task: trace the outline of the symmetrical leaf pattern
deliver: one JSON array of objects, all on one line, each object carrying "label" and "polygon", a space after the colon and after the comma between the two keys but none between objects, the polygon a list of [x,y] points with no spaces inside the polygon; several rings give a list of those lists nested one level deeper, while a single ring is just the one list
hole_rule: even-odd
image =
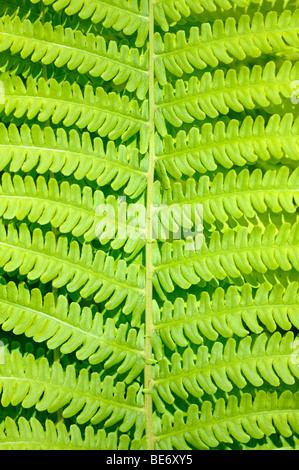
[{"label": "symmetrical leaf pattern", "polygon": [[299,449],[299,345],[299,222],[298,215],[299,193],[299,9],[294,0],[14,0],[0,2],[0,442],[0,449],[85,450],[240,450]]}]

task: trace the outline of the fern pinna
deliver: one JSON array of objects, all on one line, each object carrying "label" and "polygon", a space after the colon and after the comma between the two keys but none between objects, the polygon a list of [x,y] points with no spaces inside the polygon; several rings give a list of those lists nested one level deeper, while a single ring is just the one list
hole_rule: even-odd
[{"label": "fern pinna", "polygon": [[[299,231],[298,208],[299,197],[298,148],[299,12],[293,0],[0,0],[0,78],[1,82],[0,167],[0,301],[1,346],[0,383],[1,398],[0,449],[140,450],[265,449],[298,449],[299,307]],[[146,217],[138,219],[136,207]]]}]

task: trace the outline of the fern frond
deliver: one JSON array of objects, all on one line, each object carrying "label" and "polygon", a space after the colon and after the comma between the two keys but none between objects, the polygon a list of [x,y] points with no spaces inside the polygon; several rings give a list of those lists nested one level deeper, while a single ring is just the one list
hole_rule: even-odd
[{"label": "fern frond", "polygon": [[299,62],[294,65],[289,61],[284,61],[277,72],[275,62],[271,61],[264,66],[256,65],[251,69],[243,65],[238,73],[234,68],[228,70],[225,75],[224,70],[218,69],[213,75],[208,71],[199,79],[193,75],[187,84],[181,79],[176,81],[175,88],[169,83],[161,89],[156,86],[156,95],[157,111],[155,115],[156,130],[163,136],[167,135],[166,121],[175,127],[180,127],[184,123],[193,123],[195,119],[202,120],[207,117],[216,118],[221,114],[226,115],[230,111],[241,112],[247,109],[251,110],[260,107],[267,107],[271,104],[281,105],[283,101],[281,97],[290,99],[292,94],[291,84],[298,74]]},{"label": "fern frond", "polygon": [[87,128],[89,132],[97,132],[102,137],[108,136],[112,141],[121,137],[122,141],[126,141],[133,136],[140,135],[141,153],[145,153],[148,147],[149,131],[147,123],[147,102],[145,101],[140,108],[135,100],[131,100],[126,96],[121,97],[114,92],[107,94],[103,88],[97,88],[95,93],[91,86],[87,85],[82,93],[81,88],[77,84],[71,85],[67,82],[60,84],[54,78],[47,83],[44,78],[40,78],[37,83],[29,77],[25,86],[19,77],[3,77],[6,99],[4,104],[0,108],[8,116],[12,114],[17,118],[26,117],[30,120],[36,119],[40,122],[47,122],[50,118],[53,124],[62,124],[67,127],[75,125],[80,129]]},{"label": "fern frond", "polygon": [[254,119],[249,115],[241,122],[235,119],[230,120],[227,124],[220,120],[213,126],[209,123],[204,123],[200,130],[196,127],[192,128],[188,134],[182,130],[178,132],[176,138],[166,135],[162,141],[159,137],[156,142],[157,152],[157,172],[165,187],[169,186],[169,175],[179,180],[183,175],[193,176],[196,171],[203,173],[216,170],[219,165],[229,169],[234,165],[241,167],[247,164],[251,165],[259,161],[266,161],[273,160],[279,162],[283,160],[298,162],[298,149],[299,141],[298,137],[299,127],[299,118],[294,119],[293,114],[289,113],[281,117],[276,114],[272,115],[266,123],[262,115]]},{"label": "fern frond", "polygon": [[[196,204],[201,204],[204,222],[212,224],[217,220],[223,223],[244,217],[253,218],[258,214],[267,212],[271,210],[275,213],[294,213],[299,207],[299,193],[298,182],[299,174],[298,167],[291,175],[288,167],[283,166],[278,170],[268,170],[263,174],[262,169],[255,169],[250,173],[247,168],[237,174],[235,170],[230,170],[224,177],[223,173],[218,173],[212,181],[207,175],[201,177],[197,180],[189,178],[184,185],[176,181],[170,189],[162,191],[159,182],[156,183],[155,192],[155,205],[167,205],[166,210],[172,205],[180,206],[182,214],[186,205],[190,205],[193,213],[196,209]],[[162,207],[159,213],[162,224],[164,211]],[[194,215],[190,211],[191,220],[194,225]]]},{"label": "fern frond", "polygon": [[76,237],[84,236],[85,241],[92,241],[96,236],[96,223],[101,219],[96,214],[96,208],[98,204],[105,204],[106,200],[103,193],[99,191],[92,192],[91,188],[88,185],[81,189],[80,185],[71,185],[65,181],[60,184],[52,177],[48,182],[40,175],[36,181],[31,176],[27,176],[23,179],[20,175],[15,175],[12,180],[9,173],[4,173],[1,180],[0,195],[1,205],[0,216],[10,220],[14,218],[18,220],[23,220],[27,217],[30,223],[38,222],[41,226],[51,223],[52,226],[59,229],[61,233],[71,233]]},{"label": "fern frond", "polygon": [[143,439],[137,439],[131,440],[129,435],[123,434],[119,436],[117,432],[106,433],[104,429],[95,431],[93,427],[89,425],[84,428],[84,436],[81,435],[82,431],[79,426],[72,424],[68,429],[64,423],[60,422],[56,424],[48,418],[44,424],[34,417],[29,420],[21,416],[17,421],[7,416],[1,425],[0,432],[0,448],[3,450],[100,450],[128,450],[145,449],[146,445]]},{"label": "fern frond", "polygon": [[221,238],[219,232],[213,232],[208,243],[200,236],[196,236],[197,240],[188,243],[181,240],[176,240],[171,244],[165,241],[160,251],[156,243],[154,247],[154,255],[155,273],[153,281],[158,293],[164,298],[163,291],[173,292],[175,284],[184,289],[197,284],[202,280],[208,282],[214,279],[219,280],[228,279],[243,279],[254,271],[263,274],[270,270],[275,270],[280,268],[284,271],[290,271],[293,267],[297,270],[299,266],[299,222],[292,225],[286,222],[278,230],[274,224],[269,224],[263,229],[259,226],[255,226],[251,229],[242,226],[236,233],[233,229],[227,229]]},{"label": "fern frond", "polygon": [[94,77],[100,77],[106,81],[112,80],[115,85],[125,84],[125,88],[131,92],[136,92],[138,99],[144,100],[148,90],[148,59],[146,55],[140,56],[139,51],[122,44],[118,51],[117,43],[113,40],[106,44],[104,37],[89,33],[85,35],[80,31],[74,31],[70,28],[64,29],[61,25],[53,27],[50,23],[42,24],[39,20],[32,24],[28,19],[21,21],[18,16],[12,19],[8,16],[0,19],[0,51],[10,50],[12,54],[19,53],[23,60],[30,57],[33,62],[39,61],[47,65],[52,63],[57,67],[67,66],[69,70],[76,70],[81,74],[89,74]]},{"label": "fern frond", "polygon": [[101,363],[106,367],[117,364],[120,371],[128,374],[126,380],[131,381],[133,377],[139,376],[144,364],[143,355],[143,326],[137,331],[132,328],[128,329],[128,325],[122,324],[117,328],[115,322],[112,318],[104,319],[104,315],[98,312],[97,308],[81,307],[79,303],[74,302],[70,303],[66,296],[60,294],[57,298],[50,292],[43,296],[40,290],[35,288],[30,291],[25,283],[16,284],[12,281],[0,283],[0,321],[3,331],[12,331],[16,335],[25,335],[38,343],[46,341],[49,349],[60,348],[62,354],[69,354],[76,351],[76,355],[79,360],[88,360],[92,365]]},{"label": "fern frond", "polygon": [[163,356],[163,344],[173,352],[177,347],[186,347],[191,343],[198,345],[204,342],[203,336],[212,341],[216,341],[219,336],[229,338],[235,335],[242,338],[252,333],[259,335],[265,330],[273,334],[278,328],[288,332],[292,327],[299,329],[299,286],[297,282],[292,282],[285,288],[280,284],[271,285],[266,282],[259,286],[255,293],[249,284],[245,284],[240,287],[232,285],[225,290],[220,287],[216,288],[212,295],[202,291],[198,299],[194,294],[189,294],[186,301],[182,298],[177,298],[173,303],[167,300],[160,308],[155,300],[153,305],[154,329],[152,336],[152,341],[156,357],[160,360]]},{"label": "fern frond", "polygon": [[124,313],[133,314],[134,320],[138,322],[144,309],[144,272],[140,265],[134,264],[127,266],[124,260],[115,261],[114,258],[99,250],[94,255],[90,244],[84,244],[81,250],[77,241],[73,241],[69,244],[66,237],[59,237],[56,243],[54,232],[47,232],[45,237],[40,229],[35,229],[32,234],[25,223],[21,225],[18,231],[11,222],[6,229],[2,222],[0,226],[0,266],[7,272],[19,271],[21,275],[25,275],[31,280],[39,279],[43,283],[52,282],[53,287],[59,288],[65,286],[69,292],[79,291],[83,298],[93,297],[96,302],[103,302],[108,310],[116,308],[124,301]]},{"label": "fern frond", "polygon": [[230,395],[227,401],[222,398],[216,401],[214,408],[211,402],[206,401],[202,404],[200,414],[197,405],[190,405],[186,418],[181,411],[176,411],[173,418],[169,413],[163,415],[161,428],[157,429],[157,449],[166,449],[173,448],[181,450],[190,449],[190,446],[194,446],[198,449],[207,449],[217,447],[221,442],[234,443],[247,443],[251,437],[258,439],[278,433],[284,437],[292,436],[292,431],[298,434],[298,418],[299,392],[293,394],[287,390],[278,396],[276,392],[267,392],[260,390],[254,398],[246,392],[239,401],[236,396]]},{"label": "fern frond", "polygon": [[268,12],[265,16],[260,12],[256,12],[251,19],[248,15],[242,15],[237,22],[234,17],[230,17],[224,21],[220,19],[215,20],[212,25],[208,23],[203,23],[200,29],[196,27],[191,27],[188,40],[183,29],[175,33],[166,33],[163,39],[159,33],[155,33],[155,51],[158,57],[155,62],[155,72],[161,86],[167,84],[166,70],[177,77],[182,77],[184,73],[188,74],[193,73],[195,69],[203,69],[208,66],[215,67],[221,62],[225,64],[231,64],[234,59],[243,61],[248,57],[260,57],[262,53],[269,54],[285,51],[291,46],[299,47],[299,34],[298,20],[299,10],[292,11],[286,10],[279,15],[276,11]]},{"label": "fern frond", "polygon": [[174,451],[210,449],[227,450],[295,449],[298,445],[298,384],[299,271],[299,138],[299,0],[0,0],[0,331],[0,449]]},{"label": "fern frond", "polygon": [[[139,1],[133,0],[64,0],[42,0],[42,2],[46,5],[53,5],[54,10],[58,11],[62,10],[69,16],[77,14],[82,20],[90,19],[91,22],[97,24],[101,22],[104,27],[110,27],[117,31],[121,31],[126,35],[131,36],[137,32],[136,47],[142,47],[147,39],[149,27],[148,24],[148,2],[144,0]],[[40,2],[41,0],[29,0],[34,4]]]},{"label": "fern frond", "polygon": [[148,165],[148,154],[142,157],[137,148],[122,145],[116,148],[114,141],[109,141],[105,150],[102,139],[98,137],[92,140],[89,133],[85,132],[81,135],[73,128],[68,134],[62,127],[55,130],[50,127],[41,128],[35,124],[31,127],[25,124],[19,128],[14,124],[10,124],[7,129],[4,124],[0,122],[0,172],[8,167],[10,172],[14,173],[21,171],[26,173],[34,170],[41,175],[49,171],[55,174],[60,173],[66,177],[72,175],[77,181],[86,178],[90,181],[96,180],[99,187],[110,184],[113,190],[117,191],[122,188],[125,194],[133,198],[140,196],[146,188],[146,173]]},{"label": "fern frond", "polygon": [[5,408],[10,404],[14,406],[21,404],[23,408],[30,408],[34,406],[38,411],[46,411],[52,414],[63,407],[63,418],[69,418],[75,416],[78,424],[83,424],[90,421],[93,425],[105,420],[105,427],[109,427],[120,421],[124,421],[120,426],[120,431],[125,433],[134,428],[134,436],[138,438],[142,437],[145,424],[145,419],[143,407],[143,395],[137,383],[126,387],[124,383],[118,382],[114,384],[113,377],[108,376],[102,380],[99,374],[95,372],[90,374],[87,369],[82,368],[78,375],[74,366],[70,365],[64,370],[60,363],[55,362],[50,366],[45,356],[37,361],[31,353],[21,358],[18,353],[14,352],[5,354],[5,364],[0,366],[0,377],[1,403]]},{"label": "fern frond", "polygon": [[[134,244],[133,240],[127,243],[131,235],[129,220],[121,224],[117,219],[119,202],[115,196],[111,195],[106,198],[102,192],[97,190],[93,192],[89,186],[80,187],[77,183],[70,185],[66,180],[59,184],[56,179],[52,178],[47,182],[44,177],[39,176],[36,181],[28,174],[24,179],[18,174],[12,179],[9,173],[3,173],[0,189],[0,217],[10,220],[15,218],[20,221],[27,218],[29,222],[44,225],[50,224],[64,234],[70,233],[77,238],[83,236],[85,241],[90,242],[97,238],[104,244],[110,242],[112,248],[119,249],[122,245],[127,253],[138,251],[144,246],[144,240],[136,238]],[[101,205],[113,208],[114,214],[99,213],[98,209]],[[114,238],[112,242],[108,231],[112,225]]]},{"label": "fern frond", "polygon": [[[53,177],[47,182],[44,177],[39,176],[36,181],[28,174],[24,179],[19,175],[15,175],[12,180],[9,173],[3,173],[2,178],[2,184],[0,188],[0,217],[10,220],[15,218],[19,221],[27,219],[32,223],[37,223],[42,226],[50,224],[64,234],[71,233],[75,237],[83,237],[85,241],[90,242],[97,238],[103,246],[110,242],[112,249],[119,249],[123,247],[125,253],[136,255],[145,245],[145,237],[134,235],[135,227],[130,225],[132,217],[128,218],[123,222],[118,219],[120,200],[111,194],[106,198],[102,192],[97,190],[93,192],[89,186],[80,187],[77,183],[71,185],[64,180],[60,185]],[[134,209],[134,204],[127,204],[127,210]],[[113,212],[98,210],[107,207]]]},{"label": "fern frond", "polygon": [[178,22],[182,19],[186,19],[193,14],[197,15],[206,11],[209,12],[213,12],[219,8],[222,10],[229,10],[233,7],[247,7],[253,0],[182,0],[184,1],[176,0],[157,0],[155,3],[155,20],[164,31],[168,31],[170,26]]},{"label": "fern frond", "polygon": [[261,387],[265,381],[276,388],[281,382],[292,386],[299,377],[299,369],[292,359],[294,335],[291,331],[284,336],[277,332],[268,338],[264,332],[256,337],[248,336],[241,340],[238,345],[232,337],[224,344],[220,342],[214,342],[211,350],[206,346],[200,346],[195,354],[191,348],[185,348],[183,355],[177,352],[172,355],[170,359],[163,358],[153,368],[153,377],[155,391],[164,402],[171,404],[175,402],[175,394],[184,400],[188,399],[189,394],[199,398],[206,393],[214,395],[219,389],[230,393],[235,385],[239,389],[243,389],[248,383],[256,387]]}]

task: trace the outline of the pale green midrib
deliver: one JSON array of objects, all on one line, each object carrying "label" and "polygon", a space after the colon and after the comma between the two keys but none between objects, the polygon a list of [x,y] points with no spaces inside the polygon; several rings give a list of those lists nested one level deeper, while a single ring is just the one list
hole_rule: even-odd
[{"label": "pale green midrib", "polygon": [[[159,155],[157,156],[157,160],[162,159],[174,158],[180,155],[185,155],[189,153],[196,152],[202,150],[218,147],[223,147],[234,144],[243,144],[248,142],[265,141],[267,142],[267,147],[271,146],[271,141],[281,141],[282,138],[286,140],[294,140],[295,144],[299,138],[297,135],[278,135],[267,135],[265,131],[265,135],[258,135],[246,136],[242,138],[238,137],[229,137],[228,139],[220,141],[216,141],[209,143],[201,143],[197,146],[193,147],[186,147],[185,149],[177,151],[175,149],[172,153]],[[288,157],[288,155],[284,155],[280,158]],[[251,149],[256,153],[256,148]],[[245,158],[242,153],[241,152],[241,157],[244,158]]]},{"label": "pale green midrib", "polygon": [[[147,121],[137,118],[132,117],[129,113],[127,114],[123,114],[110,109],[107,107],[94,106],[86,104],[84,100],[78,102],[77,100],[72,97],[68,100],[63,99],[59,98],[54,98],[47,96],[37,95],[21,94],[15,93],[11,94],[5,91],[5,98],[9,97],[12,101],[21,100],[30,101],[35,100],[39,100],[42,102],[53,102],[59,105],[63,104],[69,106],[78,106],[83,109],[87,108],[92,110],[95,112],[101,112],[118,116],[122,119],[135,122],[141,125],[146,125]],[[35,117],[39,115],[42,110],[43,109],[39,109],[36,113]],[[60,121],[64,121],[67,115],[65,115]],[[14,108],[18,109],[17,105],[18,104],[14,103]],[[76,120],[77,121],[81,118],[81,114]],[[25,115],[28,111],[27,109],[24,112]],[[84,126],[88,127],[89,123]],[[97,99],[95,95],[93,99]],[[126,104],[129,106],[130,102]],[[109,96],[107,93],[107,97]]]},{"label": "pale green midrib", "polygon": [[[158,104],[156,106],[157,109],[162,109],[168,106],[172,106],[178,103],[186,102],[208,96],[214,96],[218,94],[229,93],[232,91],[236,91],[236,92],[245,90],[271,88],[275,87],[279,89],[280,87],[287,86],[291,89],[291,78],[289,81],[279,80],[275,77],[277,81],[273,82],[271,81],[267,82],[266,80],[256,84],[254,83],[247,83],[244,85],[239,85],[238,83],[228,86],[224,86],[224,88],[208,91],[199,92],[196,94],[189,95],[187,89],[185,97]],[[271,105],[271,101],[267,93],[264,95],[260,95],[267,99]],[[244,103],[240,103],[241,104],[244,108]],[[242,102],[244,99],[242,97]],[[207,112],[203,111],[205,114]],[[213,105],[213,101],[211,104]],[[226,104],[226,106],[230,106]]]},{"label": "pale green midrib", "polygon": [[[74,389],[66,386],[64,382],[59,384],[54,382],[54,384],[50,377],[49,381],[44,380],[40,380],[30,377],[10,376],[6,376],[0,375],[0,385],[1,387],[1,382],[6,380],[17,381],[17,383],[23,382],[27,382],[41,385],[43,388],[43,393],[47,392],[47,386],[51,386],[51,389],[56,388],[58,393],[57,397],[63,391],[67,394],[71,395],[67,404],[64,404],[63,407],[67,406],[74,400],[80,398],[86,398],[86,401],[82,407],[79,412],[84,412],[84,407],[88,399],[93,399],[93,404],[98,401],[101,404],[106,404],[115,406],[123,409],[124,408],[137,412],[144,413],[143,408],[126,404],[125,402],[118,402],[114,400],[109,400],[98,395],[94,395],[89,392],[84,392],[76,388]],[[37,404],[42,401],[42,397],[35,403]],[[91,417],[88,421],[92,420]],[[96,414],[98,410],[94,413]]]},{"label": "pale green midrib", "polygon": [[[213,364],[210,363],[200,368],[196,369],[196,363],[194,370],[183,371],[178,374],[169,374],[169,376],[157,380],[153,380],[154,384],[157,385],[178,380],[182,378],[188,377],[193,375],[198,376],[202,374],[208,373],[214,370],[221,369],[225,369],[230,366],[234,367],[238,364],[255,361],[257,367],[257,363],[265,361],[269,359],[274,362],[278,357],[280,359],[285,357],[290,358],[292,354],[279,354],[279,352],[274,354],[267,354],[267,351],[263,351],[263,354],[256,355],[252,354],[252,355],[248,357],[244,357],[236,358],[233,360],[227,361],[223,357],[221,363]],[[267,378],[263,377],[259,372],[255,371],[258,376],[264,381],[268,381]],[[235,385],[235,381],[229,377],[229,374],[227,378],[230,383]],[[244,380],[245,378],[246,382],[250,381],[245,373]],[[213,374],[208,378],[214,379]],[[282,377],[278,376],[278,380]],[[241,372],[243,372],[241,367]],[[275,372],[273,373],[277,376]],[[220,389],[222,387],[218,386]],[[295,381],[295,375],[294,378]]]},{"label": "pale green midrib", "polygon": [[[103,58],[117,65],[121,65],[123,67],[131,70],[143,75],[148,75],[148,71],[147,71],[140,66],[140,67],[133,66],[126,63],[121,62],[117,59],[113,59],[107,55],[91,52],[85,49],[73,46],[68,46],[64,44],[57,43],[44,40],[34,37],[22,36],[12,33],[4,32],[0,30],[0,36],[6,36],[33,42],[36,43],[47,44],[52,47],[55,47],[68,50],[83,52],[85,54],[89,56],[93,56],[99,59]],[[32,51],[31,56],[34,51]]]},{"label": "pale green midrib", "polygon": [[[101,155],[97,156],[82,152],[77,152],[72,150],[47,147],[37,147],[33,145],[29,145],[7,144],[0,143],[0,149],[2,147],[7,148],[13,150],[17,149],[24,150],[39,150],[43,152],[59,153],[68,155],[83,156],[88,159],[93,160],[97,163],[105,162],[109,165],[117,167],[121,169],[142,175],[144,177],[146,174],[146,172],[135,168],[129,165],[124,165],[120,164],[117,160],[112,160],[102,157]],[[63,167],[61,171],[63,171]],[[73,171],[76,172],[76,170]]]},{"label": "pale green midrib", "polygon": [[127,352],[138,355],[143,356],[143,351],[136,349],[130,348],[122,344],[116,342],[110,341],[103,337],[105,335],[98,336],[94,334],[91,330],[86,330],[53,316],[47,314],[39,310],[10,301],[11,300],[0,298],[0,304],[6,304],[23,311],[33,312],[35,315],[43,317],[55,323],[59,323],[67,328],[74,330],[79,333],[84,335],[95,339],[114,348],[116,348],[127,351]]},{"label": "pale green midrib", "polygon": [[273,245],[271,246],[260,244],[262,245],[253,247],[247,246],[243,248],[236,248],[228,250],[220,250],[216,252],[209,251],[208,253],[198,254],[190,258],[183,258],[179,260],[166,263],[163,263],[159,265],[154,267],[154,272],[158,271],[167,267],[185,264],[191,263],[201,258],[209,258],[214,257],[221,256],[225,257],[225,255],[233,253],[246,252],[250,252],[264,250],[287,249],[298,248],[299,250],[299,245],[297,244]]},{"label": "pale green midrib", "polygon": [[[209,313],[201,312],[196,315],[184,318],[163,323],[162,322],[154,326],[154,330],[158,330],[166,328],[184,323],[192,322],[198,320],[203,320],[210,317],[216,319],[223,315],[234,315],[235,313],[249,310],[260,309],[264,310],[269,309],[271,310],[278,307],[286,309],[293,308],[298,308],[298,314],[299,312],[299,303],[295,303],[294,299],[294,303],[284,304],[270,304],[262,305],[264,304],[253,305],[245,306],[247,305],[242,305],[238,307],[225,307],[225,309],[217,311],[215,310],[208,312]],[[228,328],[232,329],[230,325]],[[245,325],[249,328],[247,324]]]},{"label": "pale green midrib", "polygon": [[[287,32],[299,32],[299,27],[289,27],[291,28],[283,29],[271,30],[267,30],[260,32],[241,33],[237,32],[235,35],[231,35],[226,37],[224,37],[210,41],[203,41],[198,44],[192,46],[188,44],[187,47],[176,49],[172,51],[164,52],[156,55],[159,57],[166,57],[170,55],[174,55],[179,54],[182,52],[188,52],[194,49],[198,49],[212,46],[221,43],[225,43],[233,41],[234,42],[239,39],[250,38],[262,36],[269,37],[267,36],[282,35]],[[230,51],[226,51],[230,54],[233,53]],[[246,56],[249,55],[245,51]],[[259,48],[259,45],[255,46]]]},{"label": "pale green midrib", "polygon": [[284,414],[289,412],[293,413],[298,413],[299,418],[299,410],[292,408],[285,408],[283,409],[275,409],[258,411],[254,411],[246,413],[240,413],[236,415],[224,417],[220,419],[214,419],[210,421],[206,421],[194,426],[189,426],[184,429],[182,429],[167,433],[163,434],[157,435],[156,440],[158,441],[174,435],[188,433],[194,431],[199,428],[204,428],[206,425],[209,429],[213,424],[217,426],[218,423],[224,423],[228,421],[241,420],[239,419],[245,418],[249,416],[259,416],[268,414],[273,415]]},{"label": "pale green midrib", "polygon": [[113,282],[113,284],[123,288],[125,283],[125,289],[132,290],[144,295],[144,290],[137,287],[131,286],[126,283],[118,281],[114,278],[112,279],[105,276],[101,273],[100,274],[92,269],[87,268],[78,263],[73,263],[65,259],[60,258],[55,255],[50,255],[46,253],[32,249],[32,247],[26,248],[20,246],[14,245],[0,241],[0,246],[7,247],[7,246],[11,247],[11,250],[19,250],[26,253],[30,252],[36,254],[36,256],[41,256],[50,260],[52,262],[54,257],[62,265],[70,265],[73,267],[77,267],[78,270],[90,273],[110,283]]}]

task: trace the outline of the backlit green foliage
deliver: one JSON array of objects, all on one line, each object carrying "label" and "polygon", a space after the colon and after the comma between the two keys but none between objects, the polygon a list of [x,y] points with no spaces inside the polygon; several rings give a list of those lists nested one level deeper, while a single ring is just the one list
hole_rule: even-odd
[{"label": "backlit green foliage", "polygon": [[[298,214],[299,192],[299,10],[295,0],[17,0],[0,0],[0,76],[5,92],[0,109],[0,320],[2,347],[0,370],[0,449],[143,450],[202,449],[299,449],[299,340],[299,225]],[[185,228],[194,230],[199,203],[203,206],[203,233],[196,236],[192,250],[188,239],[175,239],[177,213],[173,213],[167,238],[162,211],[156,221],[157,236],[153,238],[147,216],[144,238],[135,239],[129,229],[130,220],[121,221],[113,238],[102,232],[109,224],[98,211],[99,204],[110,204],[118,215],[120,196],[131,210],[137,202],[149,210],[150,203],[166,210],[175,204],[179,212],[192,207]]]}]

